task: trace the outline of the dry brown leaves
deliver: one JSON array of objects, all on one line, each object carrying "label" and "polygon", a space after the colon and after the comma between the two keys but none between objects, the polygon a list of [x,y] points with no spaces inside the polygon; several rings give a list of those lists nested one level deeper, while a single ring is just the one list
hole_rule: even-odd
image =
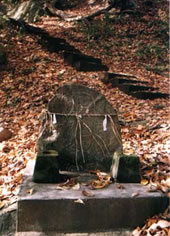
[{"label": "dry brown leaves", "polygon": [[166,211],[164,214],[165,215],[155,216],[147,220],[145,224],[142,228],[139,227],[137,228],[133,231],[131,236],[145,236],[143,235],[150,236],[169,236],[170,234],[170,223],[166,220],[168,216]]},{"label": "dry brown leaves", "polygon": [[[97,178],[98,179],[94,178],[93,180],[93,177],[90,181],[86,182],[83,182],[82,184],[78,182],[76,178],[73,178],[67,179],[67,181],[63,183],[57,184],[56,189],[59,190],[80,190],[82,186],[88,186],[89,189],[92,190],[102,189],[106,187],[107,186],[112,183],[111,178],[111,176],[109,174],[102,172],[98,170],[94,171],[93,172]],[[85,196],[89,197],[93,196],[93,193],[89,192],[91,191],[83,190],[82,193]]]},{"label": "dry brown leaves", "polygon": [[[20,34],[17,30],[13,29],[5,28],[0,33],[3,43],[6,47],[8,55],[8,66],[3,68],[4,70],[0,71],[0,126],[6,127],[12,131],[13,135],[11,139],[0,143],[0,209],[16,201],[22,179],[22,175],[27,162],[31,158],[35,158],[35,143],[37,139],[39,126],[39,115],[46,105],[50,98],[54,95],[57,88],[64,83],[75,82],[83,84],[96,89],[102,93],[118,111],[119,117],[123,122],[121,129],[122,135],[123,146],[125,154],[130,154],[134,153],[139,155],[141,161],[142,179],[141,183],[148,186],[150,191],[160,190],[168,194],[168,190],[170,186],[168,150],[169,144],[169,136],[170,128],[168,119],[169,111],[169,103],[168,99],[140,100],[130,97],[116,88],[112,88],[102,83],[100,79],[102,72],[78,72],[70,66],[65,64],[61,53],[51,53],[44,49],[37,42],[37,38],[29,35]],[[119,53],[123,50],[123,56],[117,55],[118,51],[113,48],[112,57],[104,54],[102,50],[96,47],[90,47],[84,39],[81,33],[74,30],[75,25],[71,23],[66,22],[54,18],[42,18],[36,25],[48,31],[51,35],[63,38],[72,45],[83,53],[101,58],[103,62],[108,66],[110,71],[134,74],[140,81],[147,80],[151,86],[159,87],[161,92],[168,92],[168,78],[162,76],[146,70],[137,63],[137,59],[132,51],[129,47],[119,49]],[[124,33],[129,27],[133,27],[136,32],[141,28],[148,31],[146,24],[134,21],[129,25],[118,26],[114,29]],[[102,176],[97,176],[100,178],[89,183],[89,188],[94,189],[102,188],[110,184],[110,180]],[[147,223],[146,228],[139,229],[135,232],[147,231],[151,236],[160,226],[163,230],[162,236],[166,231],[166,227],[162,227],[163,221],[157,220],[155,228],[150,228]],[[68,183],[61,188],[67,187],[71,188],[80,189],[78,183]],[[91,190],[81,193],[85,196],[91,196]],[[114,37],[110,37],[109,42],[114,44]],[[148,36],[148,41],[144,42],[152,41],[152,37]],[[82,7],[80,11],[85,11]],[[79,40],[74,40],[77,36]]]},{"label": "dry brown leaves", "polygon": [[80,191],[80,192],[82,196],[83,197],[73,201],[76,203],[83,204],[85,204],[84,200],[82,198],[83,198],[86,197],[90,198],[95,196],[95,191],[106,187],[110,184],[112,183],[111,178],[111,176],[106,173],[102,172],[101,172],[98,170],[96,171],[89,172],[91,173],[97,177],[97,179],[92,179],[86,182],[79,183],[76,178],[71,178],[66,180],[66,182],[58,184],[57,183],[56,189],[62,191],[67,190]]},{"label": "dry brown leaves", "polygon": [[107,186],[112,183],[111,178],[112,177],[108,174],[103,172],[101,172],[99,170],[95,171],[95,172],[98,178],[96,181],[96,179],[92,180],[90,180],[88,184],[87,184],[89,188],[93,190],[97,189],[101,189]]},{"label": "dry brown leaves", "polygon": [[71,190],[69,189],[74,190],[79,190],[80,189],[80,185],[77,181],[76,178],[70,178],[72,179],[67,179],[67,181],[63,183],[59,184],[58,183],[56,189],[59,190]]}]

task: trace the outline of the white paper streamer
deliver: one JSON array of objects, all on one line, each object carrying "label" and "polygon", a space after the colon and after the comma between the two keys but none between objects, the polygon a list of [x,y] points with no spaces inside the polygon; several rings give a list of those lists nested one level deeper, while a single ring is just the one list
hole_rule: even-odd
[{"label": "white paper streamer", "polygon": [[105,115],[105,117],[103,121],[103,131],[107,131],[107,115]]},{"label": "white paper streamer", "polygon": [[56,124],[57,122],[55,114],[52,114],[52,120],[53,124]]}]

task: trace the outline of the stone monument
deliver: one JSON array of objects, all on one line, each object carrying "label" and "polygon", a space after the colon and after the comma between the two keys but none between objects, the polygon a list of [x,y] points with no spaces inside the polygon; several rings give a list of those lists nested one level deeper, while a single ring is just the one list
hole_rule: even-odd
[{"label": "stone monument", "polygon": [[[120,128],[116,111],[103,95],[91,88],[78,84],[66,84],[58,89],[56,95],[49,103],[46,111],[43,115],[41,128],[37,144],[38,155],[34,173],[34,180],[37,182],[55,182],[60,181],[58,170],[85,172],[98,169],[102,171],[108,172],[112,171],[112,176],[116,179],[119,162],[119,158],[122,153],[122,145],[120,132]],[[48,174],[48,180],[43,180],[47,172]]]},{"label": "stone monument", "polygon": [[[168,198],[159,192],[155,193],[149,192],[147,187],[140,184],[134,184],[134,180],[140,183],[139,166],[139,158],[135,156],[128,156],[122,155],[122,146],[120,134],[120,130],[117,113],[112,107],[103,95],[94,90],[78,84],[67,84],[57,90],[56,96],[49,103],[47,109],[43,116],[41,129],[37,143],[38,154],[35,162],[29,163],[19,195],[17,215],[17,236],[24,235],[57,235],[71,233],[83,235],[129,235],[129,230],[142,224],[147,218],[164,211],[168,205]],[[113,177],[119,181],[128,183],[126,184],[112,184],[110,183],[101,188],[91,188],[86,183],[92,182],[83,177],[91,177],[94,184],[94,175],[87,173],[88,170],[98,170],[102,171],[111,172]],[[71,180],[72,180],[75,188],[61,188]],[[73,175],[65,175],[65,182],[58,184],[50,184],[63,181],[64,171]],[[74,178],[69,178],[74,175],[77,174]],[[27,193],[31,188],[31,194]]]}]

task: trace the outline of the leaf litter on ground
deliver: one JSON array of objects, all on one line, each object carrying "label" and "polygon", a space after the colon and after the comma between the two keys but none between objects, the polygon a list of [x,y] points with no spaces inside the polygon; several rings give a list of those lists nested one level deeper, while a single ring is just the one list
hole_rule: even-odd
[{"label": "leaf litter on ground", "polygon": [[[169,99],[142,100],[134,98],[125,94],[117,88],[113,88],[109,85],[103,84],[100,79],[102,72],[79,72],[65,63],[61,55],[44,50],[38,42],[38,37],[34,37],[25,33],[20,36],[15,28],[3,28],[0,33],[0,38],[7,51],[8,57],[8,66],[3,68],[0,72],[0,81],[1,85],[0,90],[0,126],[7,128],[13,133],[11,139],[0,143],[0,208],[6,207],[16,201],[16,197],[19,187],[22,182],[22,175],[29,159],[34,159],[36,156],[35,145],[38,135],[40,122],[37,118],[48,102],[55,94],[57,88],[61,85],[72,82],[80,83],[96,89],[106,96],[109,101],[118,112],[119,117],[123,122],[121,129],[124,153],[129,154],[135,153],[140,157],[142,178],[146,180],[141,183],[148,186],[148,191],[154,191],[158,190],[168,194],[169,184],[170,180],[169,173],[169,136],[170,132],[169,117]],[[147,46],[152,41],[160,45],[165,45],[161,38],[153,38],[153,33],[160,30],[156,24],[160,20],[167,21],[168,11],[164,3],[159,3],[148,12],[142,9],[144,16],[137,16],[135,21],[132,16],[128,15],[123,16],[113,19],[114,34],[106,39],[102,36],[96,42],[92,39],[87,42],[83,34],[77,31],[75,25],[70,22],[65,22],[54,17],[42,17],[34,25],[42,28],[48,31],[51,36],[62,38],[85,54],[101,58],[103,63],[106,64],[111,72],[131,74],[136,76],[141,81],[147,80],[150,86],[158,87],[161,92],[169,93],[168,79],[165,75],[155,73],[146,69],[147,64],[155,66],[158,57],[151,55],[153,60],[141,61],[136,52],[142,43]],[[100,179],[96,182],[91,183],[92,188],[106,187],[110,180]],[[80,8],[75,11],[78,15],[85,14],[87,8]],[[125,35],[129,33],[137,33],[137,36],[129,40]],[[106,48],[101,45],[110,46],[110,57],[106,52]],[[103,15],[97,18],[97,20],[102,20]],[[138,1],[140,5],[144,1]],[[77,185],[73,183],[72,187]],[[151,48],[153,53],[154,48]]]}]

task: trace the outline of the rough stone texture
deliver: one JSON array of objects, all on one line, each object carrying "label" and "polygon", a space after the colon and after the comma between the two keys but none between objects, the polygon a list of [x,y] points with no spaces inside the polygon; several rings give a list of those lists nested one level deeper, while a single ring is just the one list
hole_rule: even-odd
[{"label": "rough stone texture", "polygon": [[[124,188],[120,189],[116,184],[111,184],[106,188],[98,190],[90,190],[85,186],[81,185],[81,189],[77,190],[57,190],[55,184],[37,184],[32,182],[32,173],[33,169],[31,166],[31,172],[27,171],[23,185],[22,185],[18,203],[17,224],[17,232],[33,232],[78,233],[86,233],[115,231],[121,228],[123,230],[132,229],[143,224],[147,218],[164,211],[168,205],[168,198],[163,194],[159,192],[148,192],[148,188],[139,184],[123,184]],[[90,191],[95,195],[92,197],[87,197],[82,194],[82,190]],[[26,189],[33,189],[33,194],[31,195],[27,193]],[[78,199],[83,199],[84,204],[74,202]],[[135,193],[136,197],[133,197]]]},{"label": "rough stone texture", "polygon": [[63,233],[49,232],[43,233],[45,232],[20,232],[16,233],[16,211],[17,207],[16,204],[14,204],[9,207],[3,210],[1,210],[0,217],[0,235],[5,236],[130,236],[130,231],[125,231],[120,229],[120,230],[112,232],[106,232],[88,233]]},{"label": "rough stone texture", "polygon": [[113,153],[122,151],[122,146],[120,134],[120,128],[118,120],[117,113],[103,95],[94,90],[82,85],[74,84],[67,84],[57,90],[57,95],[48,103],[48,112],[45,114],[39,138],[37,143],[38,151],[42,153],[54,150],[59,153],[58,162],[61,170],[77,171],[87,171],[93,169],[99,169],[105,171],[109,171],[112,163]]},{"label": "rough stone texture", "polygon": [[[63,171],[59,171],[58,160],[57,161],[58,156],[57,153],[45,153],[43,154],[38,154],[36,160],[35,169],[34,167],[33,181],[37,183],[59,183],[64,181],[65,179],[70,178],[76,177],[78,182],[87,182],[91,179],[95,177],[94,176],[88,173],[73,172]],[[131,156],[122,155],[124,156],[120,156],[120,164],[119,164],[117,180],[120,183],[140,183],[141,179],[140,172],[140,166],[139,157],[137,156],[129,155]]]},{"label": "rough stone texture", "polygon": [[13,236],[15,234],[16,228],[16,204],[14,204],[9,207],[1,211],[0,212],[0,235],[5,236]]},{"label": "rough stone texture", "polygon": [[118,174],[117,178],[118,182],[123,183],[140,183],[141,178],[140,173],[140,164],[139,157],[134,155],[131,155],[127,156],[125,155],[120,157],[118,172]]},{"label": "rough stone texture", "polygon": [[36,163],[33,178],[34,182],[41,183],[55,183],[60,182],[59,168],[56,154],[52,155],[46,154],[41,154],[37,155]]},{"label": "rough stone texture", "polygon": [[121,230],[117,231],[111,232],[103,232],[87,233],[60,233],[50,232],[46,233],[38,232],[28,232],[16,233],[16,235],[14,236],[31,236],[29,235],[34,236],[129,236],[131,235],[130,231],[126,230],[127,231]]}]

